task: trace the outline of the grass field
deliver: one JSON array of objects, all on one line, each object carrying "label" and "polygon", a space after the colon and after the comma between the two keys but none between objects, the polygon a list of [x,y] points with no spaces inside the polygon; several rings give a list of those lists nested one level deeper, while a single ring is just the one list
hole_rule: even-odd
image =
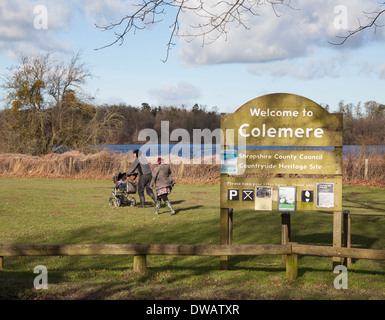
[{"label": "grass field", "polygon": [[[4,270],[0,272],[0,299],[242,299],[246,300],[271,299],[385,299],[385,261],[354,260],[348,274],[348,290],[334,289],[333,282],[337,275],[332,272],[332,259],[306,256],[299,257],[299,275],[296,281],[286,281],[285,269],[280,256],[238,256],[230,258],[229,271],[219,271],[219,259],[215,257],[163,256],[147,256],[148,271],[145,275],[132,272],[133,256],[54,256],[50,257],[7,257],[4,261]],[[219,185],[177,185],[170,198],[178,215],[170,216],[167,209],[163,206],[159,215],[152,215],[153,205],[148,200],[148,209],[125,207],[117,208],[108,206],[108,197],[112,189],[112,182],[85,180],[57,180],[30,178],[0,178],[0,244],[109,244],[128,243],[195,244],[219,244]],[[351,211],[352,246],[360,248],[385,249],[385,243],[385,205],[385,189],[347,186],[343,188],[344,209]],[[260,212],[239,210],[234,212],[233,244],[281,244],[280,212]],[[291,217],[292,227],[292,241],[303,244],[332,245],[332,215],[320,212],[294,212]],[[34,275],[33,270],[38,264],[48,267],[48,290],[36,290],[33,286]]]}]

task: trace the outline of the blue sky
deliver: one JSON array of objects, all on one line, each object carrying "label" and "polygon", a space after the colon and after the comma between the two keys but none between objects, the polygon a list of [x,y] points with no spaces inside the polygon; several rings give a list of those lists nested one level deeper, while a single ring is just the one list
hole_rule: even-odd
[{"label": "blue sky", "polygon": [[[139,107],[143,101],[153,106],[173,105],[191,107],[196,103],[206,106],[209,111],[215,107],[220,112],[233,112],[239,107],[250,100],[268,93],[286,92],[302,95],[318,103],[328,104],[334,112],[340,100],[355,104],[372,100],[385,104],[384,90],[385,78],[385,27],[367,31],[357,35],[342,46],[332,46],[327,41],[336,41],[336,35],[346,34],[347,30],[336,28],[335,23],[346,17],[348,29],[354,29],[359,21],[366,22],[364,11],[378,10],[378,1],[343,0],[339,1],[327,0],[291,0],[292,7],[301,9],[278,8],[280,17],[276,17],[268,5],[260,9],[260,15],[249,20],[250,31],[235,25],[231,27],[227,39],[223,38],[202,47],[200,38],[188,43],[184,38],[176,39],[167,62],[162,62],[166,55],[166,45],[170,34],[169,27],[171,19],[134,34],[129,34],[121,46],[117,45],[100,50],[94,50],[114,41],[113,32],[103,32],[95,27],[95,22],[102,25],[116,21],[130,11],[132,1],[109,0],[65,1],[0,0],[0,73],[5,75],[8,67],[17,64],[17,51],[31,54],[48,51],[53,52],[61,59],[68,60],[73,52],[82,51],[82,60],[90,66],[95,77],[88,82],[85,90],[95,95],[97,104],[106,104],[123,103]],[[39,4],[47,8],[47,29],[35,29],[34,22],[39,12],[33,11]],[[198,18],[185,12],[181,17],[180,24],[181,32],[188,32],[188,26]],[[335,11],[336,5],[345,7],[347,16],[342,16],[342,11]]]}]

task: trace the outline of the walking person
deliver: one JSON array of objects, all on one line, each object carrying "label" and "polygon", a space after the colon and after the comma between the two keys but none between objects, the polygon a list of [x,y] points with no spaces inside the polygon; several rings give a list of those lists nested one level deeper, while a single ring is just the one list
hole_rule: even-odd
[{"label": "walking person", "polygon": [[140,150],[134,150],[133,153],[135,154],[136,158],[133,164],[127,174],[128,175],[132,174],[137,169],[139,177],[138,184],[138,193],[140,201],[140,205],[139,208],[145,208],[145,201],[144,190],[146,190],[146,193],[152,198],[155,203],[156,199],[153,190],[149,187],[152,180],[152,175],[150,166],[146,158],[142,156]]},{"label": "walking person", "polygon": [[151,212],[158,215],[161,204],[162,199],[165,204],[166,204],[170,211],[170,215],[175,215],[176,213],[173,208],[168,198],[168,194],[171,194],[172,186],[176,183],[171,175],[171,170],[168,164],[164,163],[163,159],[158,158],[158,163],[154,170],[154,172],[151,183],[151,188],[155,188],[157,197],[155,211]]}]

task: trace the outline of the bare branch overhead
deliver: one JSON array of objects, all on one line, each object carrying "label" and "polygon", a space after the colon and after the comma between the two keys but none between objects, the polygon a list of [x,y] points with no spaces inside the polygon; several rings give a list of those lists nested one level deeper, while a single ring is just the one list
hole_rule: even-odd
[{"label": "bare branch overhead", "polygon": [[[341,39],[339,42],[335,43],[328,41],[330,44],[337,45],[343,45],[348,39],[357,34],[360,33],[366,29],[369,29],[374,28],[374,29],[376,33],[377,28],[385,26],[383,25],[385,24],[380,24],[378,23],[381,16],[382,17],[385,13],[385,9],[381,10],[379,10],[371,12],[364,12],[364,14],[366,14],[367,21],[365,24],[361,24],[361,20],[358,20],[358,26],[356,29],[348,31],[346,36],[337,36],[337,38]],[[385,7],[385,2],[381,2],[383,3],[380,3],[380,7]]]},{"label": "bare branch overhead", "polygon": [[[143,30],[148,26],[162,22],[166,16],[171,16],[170,35],[167,44],[167,51],[166,58],[162,61],[167,61],[169,52],[174,44],[173,41],[175,37],[184,37],[189,41],[198,38],[202,38],[202,46],[207,45],[217,40],[222,37],[226,37],[232,26],[238,27],[241,26],[249,30],[248,19],[249,16],[259,16],[258,9],[264,6],[270,6],[277,17],[278,15],[277,6],[282,6],[291,7],[291,0],[232,0],[227,1],[179,0],[143,0],[140,4],[133,5],[134,9],[132,13],[124,17],[118,21],[105,26],[95,25],[104,31],[114,31],[115,40],[108,44],[95,50],[106,48],[117,44],[122,45],[126,36],[131,33],[135,34],[139,30]],[[182,33],[180,31],[180,23],[184,13],[192,13],[195,18],[193,24],[189,24],[189,28]]]}]

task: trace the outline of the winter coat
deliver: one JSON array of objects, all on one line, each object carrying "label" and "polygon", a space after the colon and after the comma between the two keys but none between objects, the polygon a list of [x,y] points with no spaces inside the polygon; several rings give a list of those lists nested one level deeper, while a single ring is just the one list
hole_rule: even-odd
[{"label": "winter coat", "polygon": [[161,163],[156,166],[154,170],[152,179],[151,183],[151,187],[155,187],[156,191],[157,190],[161,188],[173,186],[176,183],[171,175],[171,170],[169,165],[164,163]]},{"label": "winter coat", "polygon": [[151,169],[149,164],[146,158],[142,156],[138,157],[140,158],[136,158],[133,164],[130,169],[127,173],[127,175],[131,175],[135,170],[139,170],[138,171],[139,176],[147,174],[151,174]]}]

